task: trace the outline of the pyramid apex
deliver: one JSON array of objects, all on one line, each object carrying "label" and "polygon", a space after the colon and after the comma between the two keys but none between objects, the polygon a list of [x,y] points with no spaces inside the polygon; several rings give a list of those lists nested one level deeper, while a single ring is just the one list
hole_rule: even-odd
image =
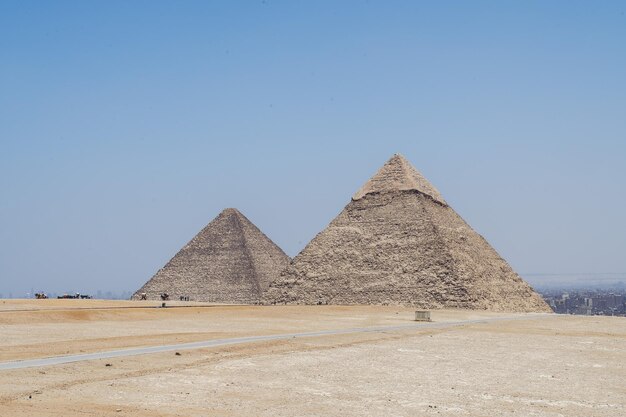
[{"label": "pyramid apex", "polygon": [[358,200],[371,193],[394,192],[412,190],[425,194],[441,204],[448,205],[439,192],[420,172],[416,170],[404,156],[396,152],[378,171],[374,176],[370,178],[352,198],[354,200]]},{"label": "pyramid apex", "polygon": [[238,209],[234,208],[224,208],[220,214],[221,215],[242,215],[242,214]]},{"label": "pyramid apex", "polygon": [[248,218],[236,208],[226,208],[215,218],[226,219],[231,219],[235,218],[240,223],[252,224]]}]

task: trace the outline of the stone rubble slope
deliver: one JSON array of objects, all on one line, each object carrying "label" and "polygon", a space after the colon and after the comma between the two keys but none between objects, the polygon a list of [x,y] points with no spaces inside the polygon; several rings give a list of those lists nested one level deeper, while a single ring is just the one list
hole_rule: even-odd
[{"label": "stone rubble slope", "polygon": [[414,306],[420,308],[454,308],[525,312],[547,312],[552,311],[538,294],[512,270],[508,263],[445,202],[438,191],[400,155],[394,155],[360,191],[328,227],[317,235],[270,286],[264,297],[264,302],[270,304],[386,304]]},{"label": "stone rubble slope", "polygon": [[184,295],[194,301],[253,304],[260,302],[262,292],[268,288],[269,284],[289,263],[289,257],[238,210],[230,208],[225,210],[204,228],[140,289],[133,295],[132,299],[139,299],[144,292],[149,300],[160,300],[161,293],[167,293],[173,301]]}]

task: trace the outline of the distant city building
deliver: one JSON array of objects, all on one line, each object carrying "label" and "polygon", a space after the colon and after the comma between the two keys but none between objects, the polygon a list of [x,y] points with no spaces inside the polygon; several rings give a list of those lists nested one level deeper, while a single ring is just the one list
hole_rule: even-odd
[{"label": "distant city building", "polygon": [[626,316],[626,293],[616,293],[612,291],[602,290],[586,290],[562,292],[553,290],[544,292],[543,296],[554,312],[561,314],[596,315]]}]

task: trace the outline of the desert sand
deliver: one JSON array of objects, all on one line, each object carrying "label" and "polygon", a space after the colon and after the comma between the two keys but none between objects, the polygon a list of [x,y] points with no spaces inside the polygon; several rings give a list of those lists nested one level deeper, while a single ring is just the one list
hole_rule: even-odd
[{"label": "desert sand", "polygon": [[[422,415],[479,416],[626,416],[626,321],[622,318],[496,313],[456,310],[432,311],[434,323],[498,318],[502,320],[460,324],[451,327],[323,336],[190,350],[80,362],[62,365],[0,371],[0,416],[418,416]],[[0,300],[0,362],[232,337],[413,323],[413,309],[386,306],[213,306],[205,304],[172,302],[167,305],[192,305],[178,308],[155,308],[161,303],[87,300]]]}]

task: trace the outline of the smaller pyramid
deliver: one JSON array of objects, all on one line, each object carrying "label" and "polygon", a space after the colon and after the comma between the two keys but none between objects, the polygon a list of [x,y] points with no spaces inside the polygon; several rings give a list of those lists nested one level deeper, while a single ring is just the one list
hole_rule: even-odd
[{"label": "smaller pyramid", "polygon": [[132,299],[160,300],[162,294],[167,293],[170,300],[176,300],[188,296],[189,300],[222,303],[253,304],[260,302],[261,294],[268,288],[269,284],[290,262],[289,257],[241,213],[237,209],[229,208],[224,210],[188,243],[161,269],[143,286],[133,295]]}]

